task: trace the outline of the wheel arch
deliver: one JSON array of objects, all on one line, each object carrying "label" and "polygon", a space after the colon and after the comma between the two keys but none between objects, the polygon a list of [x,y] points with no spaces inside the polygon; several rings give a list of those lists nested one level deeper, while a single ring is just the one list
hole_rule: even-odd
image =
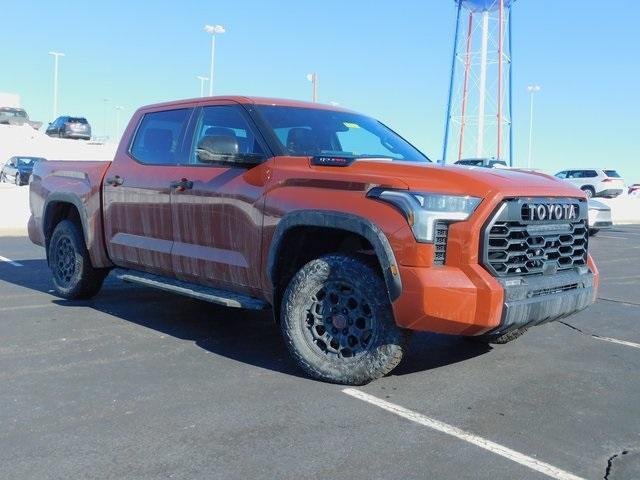
[{"label": "wheel arch", "polygon": [[48,258],[48,249],[50,239],[57,224],[66,219],[74,221],[82,230],[82,234],[86,244],[88,244],[87,232],[86,209],[79,198],[71,194],[60,192],[50,193],[43,210],[42,227],[45,243],[45,248]]},{"label": "wheel arch", "polygon": [[353,214],[333,211],[315,210],[302,210],[289,213],[278,223],[272,239],[267,261],[267,275],[273,287],[273,306],[278,308],[280,290],[287,287],[282,285],[283,267],[287,263],[282,261],[283,254],[288,244],[288,239],[296,238],[295,233],[305,229],[321,229],[325,231],[343,232],[347,237],[364,239],[372,249],[378,262],[387,290],[391,302],[395,301],[400,295],[402,291],[402,284],[395,255],[387,238],[383,231],[369,219]]}]

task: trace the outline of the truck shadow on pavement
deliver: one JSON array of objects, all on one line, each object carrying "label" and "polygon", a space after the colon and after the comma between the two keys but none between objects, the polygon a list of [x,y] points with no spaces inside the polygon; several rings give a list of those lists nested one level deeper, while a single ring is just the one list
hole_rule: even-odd
[{"label": "truck shadow on pavement", "polygon": [[[34,290],[33,296],[21,294],[20,300],[11,301],[11,305],[19,308],[23,305],[45,305],[49,302],[65,309],[77,309],[78,316],[85,316],[89,320],[93,319],[96,311],[184,340],[188,340],[206,351],[243,363],[293,376],[306,377],[289,356],[270,311],[260,312],[227,308],[158,291],[154,289],[128,284],[109,276],[101,291],[94,299],[83,301],[71,301],[52,297],[41,298],[37,292],[48,295],[54,295],[46,260],[18,260],[23,266],[18,268],[7,264],[0,264],[0,281]],[[467,360],[489,351],[490,347],[465,341],[460,337],[420,333],[415,333],[404,362],[392,372],[391,376],[400,376],[429,370]],[[26,307],[25,315],[51,316],[50,309],[31,310]],[[5,290],[1,295],[0,308],[11,295]]]}]

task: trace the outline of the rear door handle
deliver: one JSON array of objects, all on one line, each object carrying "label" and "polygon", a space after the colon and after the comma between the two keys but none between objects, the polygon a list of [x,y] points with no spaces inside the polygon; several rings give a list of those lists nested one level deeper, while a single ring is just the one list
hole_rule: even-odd
[{"label": "rear door handle", "polygon": [[177,191],[184,191],[188,189],[192,189],[193,187],[193,182],[185,178],[183,178],[179,181],[175,181],[171,182],[170,186],[171,188],[176,190]]},{"label": "rear door handle", "polygon": [[124,180],[123,178],[118,175],[113,176],[115,177],[110,177],[106,179],[106,183],[107,183],[113,186],[118,186],[123,184]]}]

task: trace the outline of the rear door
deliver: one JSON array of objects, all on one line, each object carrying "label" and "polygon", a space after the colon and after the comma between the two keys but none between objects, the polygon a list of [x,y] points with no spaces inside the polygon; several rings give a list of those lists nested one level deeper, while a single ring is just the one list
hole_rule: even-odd
[{"label": "rear door", "polygon": [[[264,191],[270,176],[271,163],[266,145],[245,109],[239,104],[220,103],[202,107],[197,113],[190,155],[180,171],[187,184],[172,191],[172,203],[174,238],[173,261],[175,275],[183,280],[207,284],[220,288],[238,289],[251,293],[258,292],[254,287],[260,285],[261,235],[263,219]],[[204,139],[218,145],[229,154],[225,162],[203,161],[205,155],[197,147]],[[253,158],[259,165],[243,166],[233,158]]]},{"label": "rear door", "polygon": [[185,140],[193,112],[193,108],[175,108],[147,112],[140,117],[137,129],[128,150],[119,150],[103,182],[103,194],[105,237],[110,258],[117,265],[169,276],[173,275],[171,252],[173,244],[173,230],[171,210],[171,195],[172,183],[181,176],[183,159],[189,149],[185,147]]}]

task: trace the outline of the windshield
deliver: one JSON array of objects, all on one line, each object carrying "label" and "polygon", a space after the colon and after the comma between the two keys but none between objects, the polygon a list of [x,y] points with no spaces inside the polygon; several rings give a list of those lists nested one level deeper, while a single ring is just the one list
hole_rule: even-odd
[{"label": "windshield", "polygon": [[36,161],[40,160],[39,158],[25,157],[19,157],[21,158],[17,158],[17,162],[18,166],[28,167],[33,166],[33,165]]},{"label": "windshield", "polygon": [[394,132],[375,119],[354,113],[308,108],[262,105],[256,105],[256,109],[275,133],[283,149],[291,155],[296,156],[335,155],[359,158],[383,158],[395,160],[422,162],[431,162],[427,157]]}]

